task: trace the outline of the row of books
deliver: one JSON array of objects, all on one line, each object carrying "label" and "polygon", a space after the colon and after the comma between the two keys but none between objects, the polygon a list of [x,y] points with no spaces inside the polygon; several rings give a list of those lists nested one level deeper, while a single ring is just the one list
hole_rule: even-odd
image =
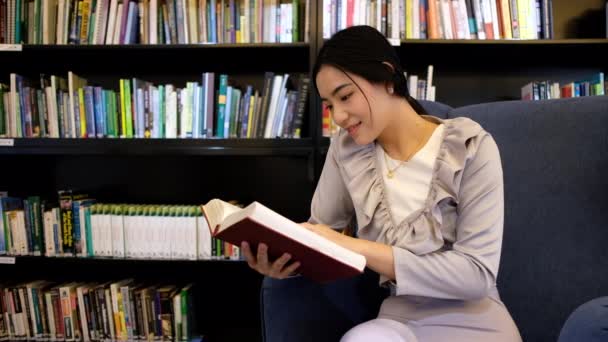
[{"label": "row of books", "polygon": [[42,200],[39,196],[30,196],[25,198],[11,197],[0,197],[0,255],[22,256],[27,255],[54,257],[88,257],[169,260],[242,260],[240,248],[213,237],[209,226],[200,206],[184,205],[148,205],[100,203],[86,194],[68,190],[58,192],[58,202]]},{"label": "row of books", "polygon": [[[421,74],[404,72],[407,84],[409,95],[418,100],[422,100],[435,101],[436,87],[433,82],[434,69],[434,65],[428,65],[426,75],[424,79]],[[331,137],[337,133],[340,127],[334,122],[329,109],[325,106],[322,107],[322,137]]]},{"label": "row of books", "polygon": [[216,43],[289,43],[309,40],[309,24],[310,0],[0,0],[0,44],[183,44]]},{"label": "row of books", "polygon": [[227,74],[203,73],[200,82],[192,81],[182,88],[169,84],[156,84],[137,78],[119,79],[118,90],[105,89],[70,71],[66,77],[41,74],[39,83],[14,73],[10,74],[10,86],[0,84],[0,137],[105,138],[300,138],[310,81],[307,75],[276,74],[272,72],[264,73],[263,90],[254,89],[252,85],[237,86]]},{"label": "row of books", "polygon": [[586,79],[567,82],[566,83],[546,80],[540,81],[533,81],[526,84],[521,88],[521,98],[524,100],[539,100],[563,98],[586,96],[599,96],[608,94],[608,82],[605,81],[604,72],[599,72]]},{"label": "row of books", "polygon": [[406,39],[553,39],[553,21],[552,0],[323,0],[323,11],[326,15],[323,22],[323,37],[328,38],[339,30],[356,25],[367,25],[375,27],[388,38],[398,41]]},{"label": "row of books", "polygon": [[44,280],[23,283],[19,282],[0,283],[0,340],[15,341],[147,341],[184,341],[201,340],[196,331],[193,284],[179,285],[172,284],[152,285],[138,282],[133,279],[123,279],[115,282],[94,283],[56,283]]}]

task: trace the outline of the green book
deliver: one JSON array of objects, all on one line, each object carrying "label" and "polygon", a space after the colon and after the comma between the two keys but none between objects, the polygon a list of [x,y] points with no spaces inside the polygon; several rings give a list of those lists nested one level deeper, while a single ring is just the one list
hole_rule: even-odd
[{"label": "green book", "polygon": [[126,120],[126,138],[133,138],[133,123],[131,95],[131,83],[128,79],[124,81],[125,97],[125,114],[124,116]]},{"label": "green book", "polygon": [[221,74],[219,81],[219,87],[217,107],[216,133],[216,136],[220,138],[224,137],[223,133],[224,131],[224,124],[226,109],[226,101],[228,81],[228,76],[225,74]]},{"label": "green book", "polygon": [[231,104],[231,108],[229,133],[229,137],[233,138],[237,138],[237,133],[238,125],[240,118],[240,110],[241,94],[241,90],[236,88],[232,88]]},{"label": "green book", "polygon": [[93,250],[94,245],[92,227],[92,215],[97,213],[96,209],[98,205],[93,203],[92,205],[84,207],[84,214],[85,216],[84,220],[84,224],[86,235],[86,247],[87,251],[86,256],[91,257],[95,256],[94,249]]}]

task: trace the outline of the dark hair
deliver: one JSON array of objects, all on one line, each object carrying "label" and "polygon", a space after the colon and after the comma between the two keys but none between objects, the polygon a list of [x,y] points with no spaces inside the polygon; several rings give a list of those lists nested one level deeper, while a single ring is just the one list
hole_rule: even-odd
[{"label": "dark hair", "polygon": [[[364,78],[372,83],[392,82],[396,94],[404,97],[418,114],[428,114],[416,99],[410,96],[401,63],[396,50],[380,32],[371,26],[360,25],[350,27],[337,32],[328,40],[324,44],[319,53],[313,69],[313,81],[318,93],[316,81],[317,75],[323,65],[331,65],[343,71],[352,73]],[[384,62],[389,63],[393,68],[388,67]]]}]

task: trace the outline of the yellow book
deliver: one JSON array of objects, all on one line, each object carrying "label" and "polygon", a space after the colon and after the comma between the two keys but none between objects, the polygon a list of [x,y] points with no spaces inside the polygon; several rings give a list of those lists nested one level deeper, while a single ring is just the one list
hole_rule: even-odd
[{"label": "yellow book", "polygon": [[255,91],[255,95],[250,96],[250,101],[248,117],[247,133],[246,138],[251,138],[252,133],[253,117],[255,110],[255,102],[258,97],[258,93],[259,92]]},{"label": "yellow book", "polygon": [[79,108],[80,116],[80,137],[87,137],[87,133],[86,126],[87,128],[86,113],[85,107],[84,92],[84,88],[79,88],[78,91]]},{"label": "yellow book", "polygon": [[125,80],[124,79],[120,79],[119,83],[120,91],[120,100],[121,116],[120,121],[121,119],[121,132],[119,132],[121,138],[122,137],[126,137],[126,122],[125,101],[125,89],[124,84]]},{"label": "yellow book", "polygon": [[81,3],[82,5],[82,19],[80,31],[80,44],[88,44],[88,40],[89,24],[90,14],[91,0],[83,0],[83,1],[79,3],[79,8]]},{"label": "yellow book", "polygon": [[507,39],[511,39],[513,38],[512,33],[512,26],[511,21],[509,0],[500,0],[501,12],[501,18],[498,20],[502,20],[502,24],[504,33],[504,37],[503,38]]},{"label": "yellow book", "polygon": [[[406,39],[410,39],[413,38],[413,0],[405,0],[406,2],[406,11],[405,15],[406,31]],[[389,16],[388,13],[387,16]]]}]

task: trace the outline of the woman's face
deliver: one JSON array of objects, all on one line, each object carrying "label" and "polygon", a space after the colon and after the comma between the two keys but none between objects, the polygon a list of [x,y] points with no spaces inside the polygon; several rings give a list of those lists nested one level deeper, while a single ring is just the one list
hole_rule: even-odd
[{"label": "woman's face", "polygon": [[[372,84],[360,76],[350,73],[346,74],[335,66],[323,65],[316,77],[316,83],[324,106],[328,107],[335,123],[346,131],[360,145],[368,144],[374,141],[389,123],[390,103],[390,96],[385,86],[381,84]],[[373,123],[371,117],[370,108],[373,108]]]}]

